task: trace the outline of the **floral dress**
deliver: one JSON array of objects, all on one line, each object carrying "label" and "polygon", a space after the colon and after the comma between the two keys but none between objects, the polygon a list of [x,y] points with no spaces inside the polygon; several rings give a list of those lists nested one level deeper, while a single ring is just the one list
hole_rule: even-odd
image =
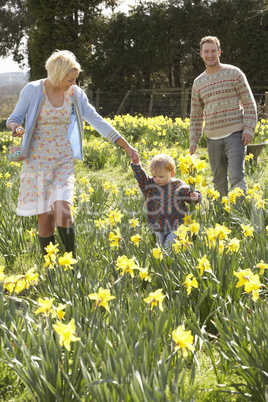
[{"label": "floral dress", "polygon": [[63,106],[58,108],[51,105],[46,95],[45,83],[43,83],[43,92],[45,97],[33,134],[27,156],[22,167],[20,187],[17,211],[17,215],[28,216],[41,214],[50,211],[54,202],[58,200],[63,200],[72,204],[73,200],[74,180],[74,159],[72,150],[68,136],[68,131],[72,109],[72,87],[66,92]]}]

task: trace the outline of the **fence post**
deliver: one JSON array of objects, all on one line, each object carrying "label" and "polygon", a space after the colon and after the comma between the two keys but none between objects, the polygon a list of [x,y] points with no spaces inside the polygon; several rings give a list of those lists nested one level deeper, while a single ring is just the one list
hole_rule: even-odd
[{"label": "fence post", "polygon": [[120,115],[124,105],[131,92],[131,90],[128,90],[121,103],[116,113],[116,115]]},{"label": "fence post", "polygon": [[95,106],[97,113],[99,108],[100,94],[100,88],[97,88],[96,99],[96,104]]},{"label": "fence post", "polygon": [[265,92],[265,106],[264,104],[265,108],[265,114],[267,120],[268,118],[268,92]]},{"label": "fence post", "polygon": [[151,96],[149,108],[148,113],[149,118],[152,114],[153,108],[153,106],[155,96],[155,92],[153,89]]},{"label": "fence post", "polygon": [[181,97],[180,114],[181,118],[184,119],[184,115],[185,103],[185,95],[186,89],[185,84],[183,84],[181,90]]},{"label": "fence post", "polygon": [[189,89],[185,87],[184,88],[184,93],[182,111],[181,110],[182,116],[183,121],[186,118],[187,114],[188,99],[189,95]]},{"label": "fence post", "polygon": [[88,89],[87,94],[89,101],[92,105],[93,102],[93,93],[92,89]]}]

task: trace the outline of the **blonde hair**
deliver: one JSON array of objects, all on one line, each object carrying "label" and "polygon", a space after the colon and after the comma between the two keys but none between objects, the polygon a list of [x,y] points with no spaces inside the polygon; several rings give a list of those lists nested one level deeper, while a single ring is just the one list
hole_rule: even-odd
[{"label": "blonde hair", "polygon": [[220,43],[219,39],[215,36],[206,36],[202,38],[200,42],[200,49],[202,52],[202,47],[204,43],[211,43],[216,44],[216,45],[219,51],[220,49]]},{"label": "blonde hair", "polygon": [[175,163],[174,161],[169,155],[165,154],[159,154],[154,156],[149,165],[149,168],[151,172],[152,173],[162,169],[164,169],[171,172],[171,171],[175,170]]},{"label": "blonde hair", "polygon": [[45,66],[50,81],[54,86],[58,86],[60,83],[71,70],[74,69],[78,70],[78,74],[82,70],[80,65],[77,61],[75,55],[71,52],[67,50],[62,51],[58,50],[53,52],[51,56],[47,59]]}]

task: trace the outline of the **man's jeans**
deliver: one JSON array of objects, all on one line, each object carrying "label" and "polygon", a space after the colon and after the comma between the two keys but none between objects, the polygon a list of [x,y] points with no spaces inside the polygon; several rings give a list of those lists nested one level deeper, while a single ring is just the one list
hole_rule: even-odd
[{"label": "man's jeans", "polygon": [[246,148],[241,140],[242,136],[242,132],[233,132],[230,136],[225,138],[216,140],[207,139],[207,145],[209,160],[213,175],[214,189],[219,191],[221,197],[222,197],[228,194],[228,169],[229,171],[229,177],[231,185],[231,189],[238,187],[247,192],[247,188],[244,175],[244,164],[246,152]]}]

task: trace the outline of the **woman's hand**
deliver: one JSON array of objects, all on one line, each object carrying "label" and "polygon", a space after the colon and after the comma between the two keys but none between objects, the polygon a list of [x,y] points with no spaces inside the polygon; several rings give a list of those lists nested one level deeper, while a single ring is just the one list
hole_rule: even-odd
[{"label": "woman's hand", "polygon": [[12,134],[15,137],[22,137],[24,133],[24,131],[21,133],[16,133],[17,126],[18,127],[22,126],[21,125],[17,123],[13,122],[12,121],[9,125],[10,130],[11,128]]}]

